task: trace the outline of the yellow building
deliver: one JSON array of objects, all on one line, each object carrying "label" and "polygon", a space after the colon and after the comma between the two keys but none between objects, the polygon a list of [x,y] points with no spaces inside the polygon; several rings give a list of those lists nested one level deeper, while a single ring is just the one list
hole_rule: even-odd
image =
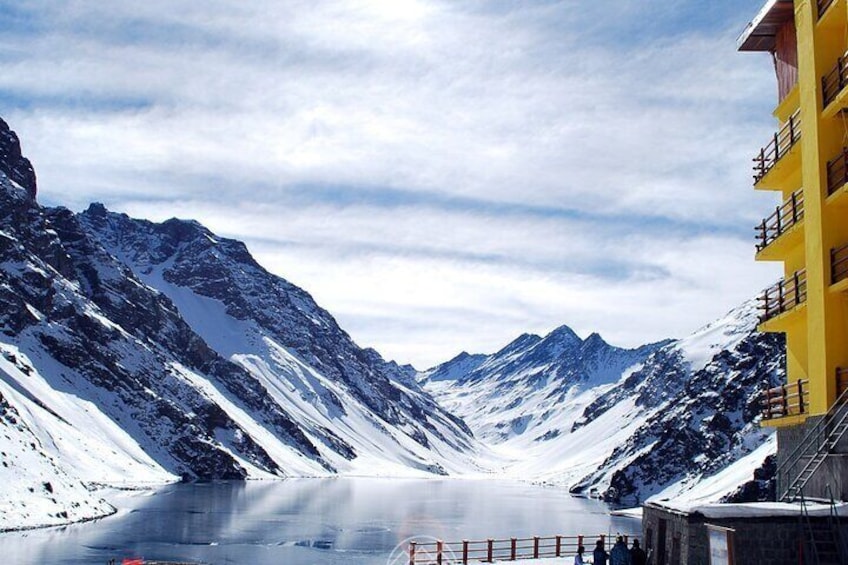
[{"label": "yellow building", "polygon": [[848,436],[843,437],[848,424],[848,407],[843,409],[848,380],[848,179],[848,0],[769,0],[739,39],[739,50],[771,53],[778,82],[775,133],[754,156],[754,187],[759,190],[779,192],[782,203],[757,229],[756,259],[783,262],[784,278],[763,294],[760,331],[785,333],[787,341],[787,384],[763,392],[764,424],[778,428],[778,497],[789,500],[803,494],[808,497],[848,499]]}]

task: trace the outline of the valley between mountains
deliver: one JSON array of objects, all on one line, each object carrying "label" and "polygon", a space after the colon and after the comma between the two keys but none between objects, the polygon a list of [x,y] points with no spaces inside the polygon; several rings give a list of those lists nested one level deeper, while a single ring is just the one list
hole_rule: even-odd
[{"label": "valley between mountains", "polygon": [[195,221],[174,219],[159,223],[134,219],[95,203],[80,213],[39,205],[34,169],[21,154],[18,137],[0,121],[0,530],[57,525],[114,513],[103,485],[133,488],[176,480],[273,479],[343,475],[485,478],[494,474],[547,483],[584,495],[598,495],[623,504],[636,504],[651,496],[709,499],[759,496],[766,481],[753,482],[754,472],[774,450],[773,438],[759,427],[758,390],[783,378],[784,345],[780,336],[756,333],[757,310],[750,301],[688,337],[625,350],[611,345],[595,333],[583,339],[565,325],[545,336],[523,335],[494,354],[463,354],[425,372],[384,359],[377,351],[360,347],[308,293],[261,267],[241,242],[219,236]]}]

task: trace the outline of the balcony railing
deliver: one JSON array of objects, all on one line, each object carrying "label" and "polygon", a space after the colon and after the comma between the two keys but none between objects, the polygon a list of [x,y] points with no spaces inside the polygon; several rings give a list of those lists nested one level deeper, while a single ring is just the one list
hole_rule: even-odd
[{"label": "balcony railing", "polygon": [[848,389],[848,368],[837,368],[836,372],[837,376],[837,397],[841,398],[846,389]]},{"label": "balcony railing", "polygon": [[761,150],[758,156],[753,159],[754,163],[754,177],[755,183],[759,182],[795,144],[801,138],[799,111],[796,111],[789,119],[779,131],[775,133],[773,138],[769,144]]},{"label": "balcony railing", "polygon": [[828,8],[833,4],[834,0],[817,0],[817,8],[818,8],[817,12],[819,18],[823,17]]},{"label": "balcony railing", "polygon": [[784,202],[781,206],[777,207],[774,213],[755,228],[756,232],[757,243],[756,247],[758,252],[763,250],[782,235],[782,234],[802,220],[804,216],[804,208],[803,191],[799,190],[792,194],[790,198]]},{"label": "balcony railing", "polygon": [[822,78],[823,98],[825,107],[835,100],[838,95],[848,83],[848,62],[845,55],[838,57],[835,67],[827,75]]},{"label": "balcony railing", "polygon": [[839,156],[828,162],[827,167],[827,179],[828,195],[832,195],[840,188],[848,182],[848,148],[844,148]]},{"label": "balcony railing", "polygon": [[791,310],[807,300],[807,289],[806,270],[797,271],[793,276],[779,282],[765,291],[763,295],[759,298],[761,311],[760,322],[763,323]]},{"label": "balcony railing", "polygon": [[799,380],[795,382],[772,388],[768,388],[763,391],[762,398],[763,409],[762,416],[764,420],[769,420],[807,413],[809,409],[809,399],[808,380]]},{"label": "balcony railing", "polygon": [[848,279],[848,245],[847,245],[831,250],[831,284],[836,284],[843,280]]}]

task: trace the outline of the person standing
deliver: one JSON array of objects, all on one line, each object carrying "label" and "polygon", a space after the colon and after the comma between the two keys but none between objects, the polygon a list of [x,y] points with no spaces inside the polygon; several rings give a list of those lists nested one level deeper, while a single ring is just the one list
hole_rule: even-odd
[{"label": "person standing", "polygon": [[607,565],[607,560],[609,556],[604,547],[604,542],[603,537],[597,541],[596,546],[593,552],[593,565]]},{"label": "person standing", "polygon": [[610,553],[610,565],[631,565],[631,555],[624,540],[623,536],[618,536],[615,544]]},{"label": "person standing", "polygon": [[640,546],[638,539],[634,539],[630,550],[631,562],[632,565],[646,565],[647,561],[647,556],[644,550]]},{"label": "person standing", "polygon": [[583,555],[585,551],[585,547],[581,545],[579,545],[577,550],[577,554],[574,559],[574,565],[586,565],[583,559]]}]

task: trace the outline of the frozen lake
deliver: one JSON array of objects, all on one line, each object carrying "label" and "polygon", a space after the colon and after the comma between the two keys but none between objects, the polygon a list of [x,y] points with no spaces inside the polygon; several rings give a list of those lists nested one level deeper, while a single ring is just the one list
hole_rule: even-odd
[{"label": "frozen lake", "polygon": [[106,564],[109,560],[140,556],[146,559],[198,561],[214,564],[288,565],[347,564],[386,565],[395,547],[414,535],[450,540],[535,536],[639,532],[639,520],[610,516],[608,507],[597,501],[573,498],[560,489],[496,480],[425,480],[342,478],[338,479],[301,479],[272,482],[230,482],[170,485],[148,492],[111,493],[107,498],[121,510],[115,516],[89,523],[50,529],[0,535],[0,554],[4,563],[27,564]]}]

